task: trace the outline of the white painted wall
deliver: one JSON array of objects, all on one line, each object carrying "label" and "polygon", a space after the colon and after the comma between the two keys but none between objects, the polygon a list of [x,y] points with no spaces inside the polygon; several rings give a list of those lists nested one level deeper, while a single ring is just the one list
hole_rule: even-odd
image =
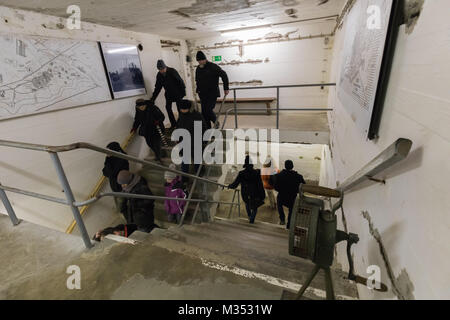
[{"label": "white painted wall", "polygon": [[[222,62],[261,60],[265,62],[253,64],[227,65],[221,67],[227,72],[230,82],[243,82],[255,80],[262,80],[262,86],[283,85],[290,85],[328,82],[329,60],[331,56],[331,42],[325,42],[325,38],[315,38],[311,39],[248,45],[243,46],[243,53],[241,57],[239,47],[222,48],[203,50],[210,61],[213,56],[222,56]],[[312,107],[321,108],[327,107],[328,88],[323,89],[319,88],[308,88],[280,89],[280,108],[308,108]],[[333,21],[320,21],[311,23],[294,24],[282,27],[273,28],[271,32],[283,35],[292,32],[289,37],[331,34],[335,24]],[[231,36],[202,39],[195,40],[195,47],[211,47],[232,40],[242,40],[244,45],[248,40],[266,36],[269,32],[256,29],[250,32],[246,32]],[[276,89],[252,90],[238,91],[237,97],[276,97]],[[255,86],[251,84],[233,85],[231,87]],[[197,65],[194,54],[193,58],[194,65]],[[265,105],[258,105],[258,107],[265,107]],[[231,92],[229,97],[233,97]]]},{"label": "white painted wall", "polygon": [[[118,100],[3,121],[0,122],[0,139],[52,145],[62,145],[80,141],[88,142],[104,147],[111,141],[123,142],[130,130],[134,115],[134,102],[138,97],[132,97]],[[156,65],[157,59],[161,58],[160,36],[125,31],[114,28],[82,22],[82,30],[57,29],[57,23],[65,24],[64,19],[23,11],[14,10],[0,6],[0,28],[1,32],[37,35],[52,37],[135,44],[142,43],[144,49],[140,54],[148,95],[152,93],[157,72]],[[48,154],[0,147],[0,183],[61,198],[64,196]],[[100,177],[104,159],[103,155],[93,152],[79,150],[61,154],[61,159],[77,200],[85,199]],[[70,209],[56,204],[19,195],[8,193],[10,199],[17,215],[23,219],[58,230],[65,231],[73,219]],[[129,153],[142,157],[148,153],[148,148],[142,138],[138,137],[129,148]],[[164,111],[164,95],[160,94],[157,103]],[[95,214],[94,206],[88,214]],[[1,203],[0,212],[6,213]]]},{"label": "white painted wall", "polygon": [[[366,268],[371,265],[381,266],[383,282],[392,287],[377,243],[369,232],[368,221],[362,217],[362,211],[367,211],[380,235],[394,274],[396,285],[405,297],[420,299],[450,299],[450,200],[449,195],[450,181],[450,91],[447,87],[450,82],[450,22],[448,18],[450,2],[446,0],[425,1],[422,13],[411,35],[406,34],[404,25],[400,30],[378,141],[370,142],[354,124],[350,116],[337,99],[335,89],[330,92],[330,105],[334,105],[335,111],[330,118],[333,159],[324,166],[334,167],[337,181],[343,182],[400,137],[411,139],[414,144],[410,157],[381,176],[387,180],[387,185],[368,184],[346,195],[344,202],[345,214],[350,232],[358,233],[361,239],[354,249],[356,272],[367,277]],[[346,31],[344,23],[343,29],[338,32],[335,38],[333,66],[331,72],[331,82],[339,79],[342,42]],[[387,294],[375,293],[362,286],[358,286],[361,299],[396,299],[392,291]],[[338,261],[346,268],[345,245],[339,245]],[[324,185],[335,186],[333,175],[323,176],[321,180]]]}]

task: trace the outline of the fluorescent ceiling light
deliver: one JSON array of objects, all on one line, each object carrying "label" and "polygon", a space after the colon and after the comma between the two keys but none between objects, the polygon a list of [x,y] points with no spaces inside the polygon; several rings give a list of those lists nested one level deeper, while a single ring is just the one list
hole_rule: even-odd
[{"label": "fluorescent ceiling light", "polygon": [[271,31],[271,27],[263,26],[265,27],[253,27],[249,28],[235,29],[223,31],[221,31],[221,35],[225,37],[242,36],[240,37],[250,36],[258,34],[263,34],[268,33]]},{"label": "fluorescent ceiling light", "polygon": [[136,49],[136,46],[131,46],[129,47],[125,47],[121,48],[113,49],[107,51],[108,54],[120,53],[121,52],[131,51]]}]

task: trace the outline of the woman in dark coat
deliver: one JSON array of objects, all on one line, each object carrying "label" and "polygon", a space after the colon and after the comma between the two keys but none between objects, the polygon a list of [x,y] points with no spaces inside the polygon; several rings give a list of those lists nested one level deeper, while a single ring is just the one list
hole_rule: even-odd
[{"label": "woman in dark coat", "polygon": [[[117,178],[120,171],[125,170],[129,171],[129,163],[127,160],[112,156],[107,156],[104,163],[104,167],[102,171],[104,176],[108,178],[112,192],[122,192],[122,188],[120,184],[117,183]],[[117,142],[112,142],[107,145],[107,149],[125,154],[127,153],[119,146],[121,145]],[[115,197],[114,200],[116,205],[116,209],[121,212],[122,204],[124,199]]]},{"label": "woman in dark coat", "polygon": [[[107,156],[104,163],[104,167],[102,171],[104,176],[109,179],[110,187],[113,192],[121,192],[122,188],[117,182],[117,177],[119,172],[123,170],[129,170],[129,163],[127,160],[112,156]],[[121,145],[117,142],[112,142],[107,145],[107,149],[125,154],[127,153],[119,146]]]},{"label": "woman in dark coat", "polygon": [[262,183],[260,170],[256,170],[253,168],[253,164],[251,164],[249,156],[245,158],[244,170],[240,171],[236,179],[228,188],[232,189],[236,189],[241,184],[241,194],[242,198],[245,203],[250,223],[253,224],[255,220],[257,212],[258,207],[264,204],[265,195],[265,191]]},{"label": "woman in dark coat", "polygon": [[161,162],[161,143],[162,141],[161,134],[164,134],[165,130],[164,124],[165,116],[159,108],[150,100],[138,99],[136,102],[136,112],[135,117],[132,128],[130,133],[136,132],[139,128],[138,134],[144,137],[148,146],[152,149],[155,154],[156,161]]}]

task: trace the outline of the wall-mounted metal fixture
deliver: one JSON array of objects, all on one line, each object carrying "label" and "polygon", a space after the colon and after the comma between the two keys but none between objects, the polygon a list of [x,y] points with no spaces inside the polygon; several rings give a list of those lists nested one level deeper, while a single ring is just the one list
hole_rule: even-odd
[{"label": "wall-mounted metal fixture", "polygon": [[382,183],[382,180],[374,179],[373,177],[397,163],[405,159],[408,155],[412,147],[413,142],[411,140],[400,138],[386,149],[354,175],[349,178],[337,188],[346,193],[355,187],[365,181],[370,180]]}]

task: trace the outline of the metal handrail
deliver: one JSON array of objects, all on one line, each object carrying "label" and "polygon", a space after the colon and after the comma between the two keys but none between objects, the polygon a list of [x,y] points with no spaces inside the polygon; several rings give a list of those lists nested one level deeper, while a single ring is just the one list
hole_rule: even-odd
[{"label": "metal handrail", "polygon": [[[296,88],[317,87],[321,87],[336,86],[336,83],[320,83],[318,84],[309,84],[289,85],[267,86],[249,87],[231,88],[232,92],[233,90],[235,117],[235,128],[238,129],[237,110],[237,100],[236,91],[241,90],[245,90],[266,89],[276,89],[277,95],[276,102],[277,100],[276,113],[276,129],[279,129],[279,125],[280,103],[280,89],[287,88]],[[282,109],[285,110],[287,109]]]},{"label": "metal handrail", "polygon": [[343,192],[347,192],[364,182],[368,180],[372,180],[384,183],[384,181],[372,179],[377,175],[397,163],[407,158],[414,142],[408,139],[400,138],[382,152],[375,158],[355,174],[339,185],[337,189]]},{"label": "metal handrail", "polygon": [[169,171],[174,173],[194,179],[200,180],[204,182],[221,186],[225,186],[218,182],[194,175],[190,174],[174,169],[132,156],[128,155],[108,149],[99,147],[89,143],[81,142],[76,143],[67,145],[59,146],[52,146],[11,141],[4,140],[0,140],[0,146],[12,147],[15,148],[49,152],[50,153],[66,152],[78,149],[86,149],[123,159],[154,167],[165,171]]},{"label": "metal handrail", "polygon": [[230,88],[230,92],[232,90],[242,90],[261,89],[265,89],[284,88],[292,88],[311,87],[319,87],[336,86],[336,83],[321,83],[319,84],[306,84],[292,85],[288,85],[268,86],[248,87],[242,87]]},{"label": "metal handrail", "polygon": [[[286,111],[296,111],[307,112],[312,111],[323,112],[327,112],[334,111],[334,109],[328,108],[289,108],[285,109],[281,109],[279,110]],[[230,108],[224,113],[219,114],[221,115],[225,115],[224,120],[222,124],[221,130],[224,130],[225,124],[229,115],[229,114],[232,110],[236,115],[236,110],[232,108]],[[258,111],[262,110],[265,111],[268,109],[266,108],[239,108],[239,111]]]}]

